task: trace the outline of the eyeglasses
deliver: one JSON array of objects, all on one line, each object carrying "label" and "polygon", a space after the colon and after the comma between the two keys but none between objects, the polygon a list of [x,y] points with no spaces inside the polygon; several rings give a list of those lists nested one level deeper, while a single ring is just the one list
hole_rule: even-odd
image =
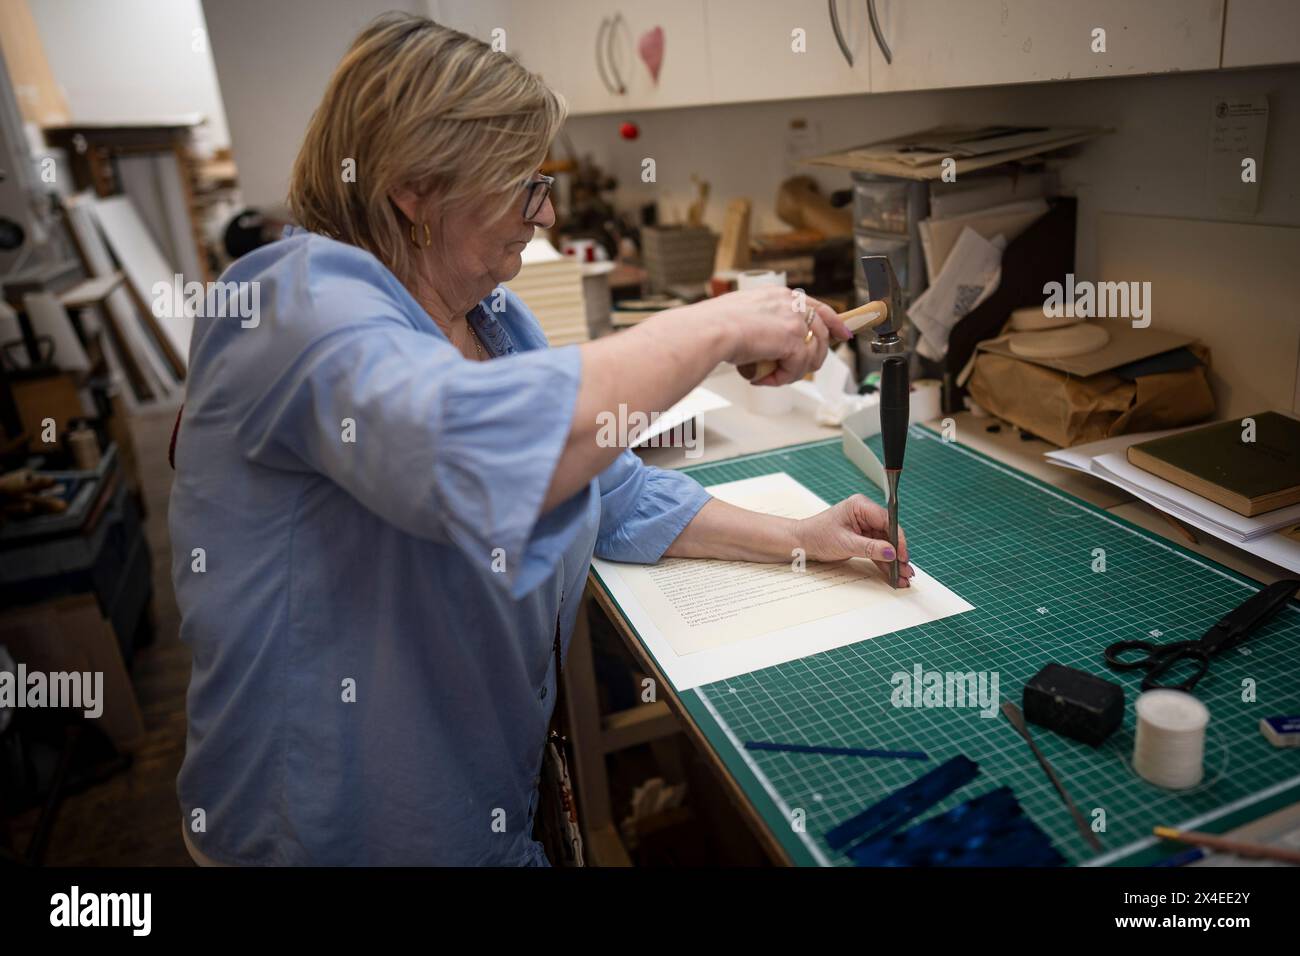
[{"label": "eyeglasses", "polygon": [[541,210],[555,181],[554,177],[542,175],[538,175],[536,179],[528,181],[524,185],[526,192],[524,211],[524,220],[533,220]]}]

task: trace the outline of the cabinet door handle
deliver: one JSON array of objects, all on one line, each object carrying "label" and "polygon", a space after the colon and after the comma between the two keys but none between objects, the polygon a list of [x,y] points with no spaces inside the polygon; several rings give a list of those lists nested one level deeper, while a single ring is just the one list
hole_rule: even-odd
[{"label": "cabinet door handle", "polygon": [[837,43],[845,59],[852,68],[854,62],[852,54],[843,35],[837,11],[836,0],[828,0],[828,11],[833,32]]},{"label": "cabinet door handle", "polygon": [[621,13],[617,13],[611,18],[609,31],[606,38],[605,52],[609,69],[614,79],[615,87],[614,91],[618,96],[627,94],[627,88],[617,68],[617,63],[614,54],[614,45],[618,24],[624,21]]},{"label": "cabinet door handle", "polygon": [[876,0],[867,0],[869,20],[873,34],[887,64],[892,64],[892,53],[882,33],[876,8]]},{"label": "cabinet door handle", "polygon": [[604,62],[604,40],[606,31],[610,24],[608,17],[602,17],[596,40],[595,55],[598,72],[601,80],[607,91],[612,94],[617,94],[607,75]]}]

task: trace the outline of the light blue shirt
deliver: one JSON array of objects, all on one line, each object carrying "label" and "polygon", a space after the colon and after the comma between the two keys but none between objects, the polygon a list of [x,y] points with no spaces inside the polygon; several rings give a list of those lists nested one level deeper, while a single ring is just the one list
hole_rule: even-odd
[{"label": "light blue shirt", "polygon": [[177,787],[196,849],[219,862],[238,864],[525,864],[546,862],[531,834],[543,745],[556,693],[552,648],[557,626],[567,649],[592,556],[654,563],[709,498],[697,482],[684,475],[645,466],[628,450],[584,490],[542,515],[541,506],[571,426],[581,370],[577,346],[549,349],[536,319],[510,291],[496,314],[485,299],[469,317],[497,359],[466,361],[391,272],[366,251],[300,230],[235,262],[222,282],[260,282],[260,316],[252,328],[233,317],[197,319],[169,515],[182,638],[193,648],[187,750]]}]

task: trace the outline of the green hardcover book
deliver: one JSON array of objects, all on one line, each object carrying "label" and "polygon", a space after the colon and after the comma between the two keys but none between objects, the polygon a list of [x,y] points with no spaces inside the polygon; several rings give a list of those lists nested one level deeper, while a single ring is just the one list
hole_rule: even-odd
[{"label": "green hardcover book", "polygon": [[1274,412],[1255,414],[1253,436],[1244,420],[1222,422],[1130,446],[1127,453],[1129,463],[1244,516],[1252,517],[1300,502],[1300,421]]}]

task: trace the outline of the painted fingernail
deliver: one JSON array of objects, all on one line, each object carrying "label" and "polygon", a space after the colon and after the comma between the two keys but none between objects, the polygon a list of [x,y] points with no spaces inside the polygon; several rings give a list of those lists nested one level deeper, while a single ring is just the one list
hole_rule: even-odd
[{"label": "painted fingernail", "polygon": [[895,559],[896,553],[893,547],[889,546],[885,546],[881,551],[882,559],[891,561]]}]

